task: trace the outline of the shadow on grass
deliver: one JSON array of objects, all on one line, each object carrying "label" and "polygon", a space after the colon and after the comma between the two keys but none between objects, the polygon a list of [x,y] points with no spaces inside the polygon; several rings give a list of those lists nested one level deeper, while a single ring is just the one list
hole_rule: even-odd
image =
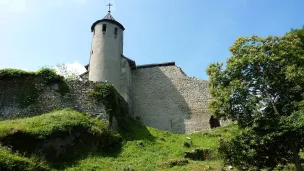
[{"label": "shadow on grass", "polygon": [[[120,123],[120,128],[119,133],[121,137],[121,143],[117,143],[106,147],[100,150],[94,150],[86,149],[82,148],[81,152],[82,155],[77,156],[79,157],[74,157],[73,160],[64,162],[62,161],[54,162],[50,162],[49,164],[52,168],[59,169],[64,169],[77,164],[79,161],[85,159],[90,156],[99,157],[104,157],[117,158],[121,152],[122,150],[123,145],[125,141],[131,141],[142,140],[146,141],[155,142],[156,138],[150,133],[146,126],[143,125],[137,121],[134,120],[129,118],[130,119],[125,119],[121,125]],[[81,147],[75,147],[80,149],[81,149]],[[122,122],[123,121],[118,121],[118,123]]]},{"label": "shadow on grass", "polygon": [[143,125],[139,122],[135,120],[128,118],[130,119],[125,120],[123,126],[121,127],[119,132],[123,139],[123,140],[127,141],[140,140],[144,140],[154,142],[156,139],[149,131],[146,126]]}]

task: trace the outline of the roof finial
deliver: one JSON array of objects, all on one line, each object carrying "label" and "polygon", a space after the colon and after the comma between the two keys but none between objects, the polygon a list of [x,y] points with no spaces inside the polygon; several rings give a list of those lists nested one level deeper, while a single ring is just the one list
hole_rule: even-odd
[{"label": "roof finial", "polygon": [[109,4],[105,6],[108,6],[109,8],[109,12],[108,10],[109,14],[111,12],[111,8],[110,10],[111,6],[112,6],[114,5],[109,2]]}]

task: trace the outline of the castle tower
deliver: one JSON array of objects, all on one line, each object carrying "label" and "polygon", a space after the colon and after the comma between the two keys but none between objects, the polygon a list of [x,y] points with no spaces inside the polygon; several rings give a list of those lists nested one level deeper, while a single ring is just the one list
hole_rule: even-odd
[{"label": "castle tower", "polygon": [[107,15],[102,19],[97,21],[92,25],[91,30],[93,34],[91,53],[90,59],[89,70],[89,80],[92,81],[97,82],[101,81],[104,82],[106,81],[113,84],[119,93],[120,87],[121,61],[121,57],[123,53],[123,33],[125,29],[122,24],[121,24],[112,17],[110,9],[111,4],[109,4],[109,10]]}]

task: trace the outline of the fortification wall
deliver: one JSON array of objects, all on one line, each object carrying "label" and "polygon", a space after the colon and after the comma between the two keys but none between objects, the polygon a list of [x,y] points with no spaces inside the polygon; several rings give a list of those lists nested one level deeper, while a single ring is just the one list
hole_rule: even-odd
[{"label": "fortification wall", "polygon": [[133,96],[132,101],[133,105],[133,117],[140,119],[143,124],[153,127],[177,133],[189,133],[210,128],[209,121],[211,114],[208,108],[208,104],[211,98],[209,92],[207,81],[189,77],[184,74],[181,69],[175,66],[167,66],[165,67],[157,67],[137,69],[132,71]]},{"label": "fortification wall", "polygon": [[[5,120],[9,119],[34,116],[60,109],[69,108],[73,109],[86,114],[91,117],[109,121],[111,127],[116,131],[119,126],[117,121],[128,117],[128,103],[114,90],[116,100],[114,101],[116,106],[114,111],[117,113],[111,115],[107,113],[107,109],[101,101],[92,96],[89,96],[90,92],[96,92],[96,87],[107,87],[109,86],[100,86],[105,83],[94,83],[90,81],[68,81],[59,83],[46,84],[41,78],[34,76],[28,76],[21,78],[14,78],[7,80],[0,80],[0,120]],[[109,91],[108,87],[102,91]],[[66,88],[63,89],[63,83]]]},{"label": "fortification wall", "polygon": [[[7,119],[18,117],[22,117],[33,116],[59,109],[68,108],[74,109],[92,116],[97,116],[104,119],[108,118],[105,111],[105,108],[102,103],[97,104],[97,102],[93,99],[88,97],[88,92],[92,90],[95,84],[91,82],[71,81],[67,82],[68,88],[69,86],[69,91],[63,94],[58,93],[59,88],[59,84],[46,85],[32,78],[29,80],[19,79],[15,80],[0,82],[2,86],[5,84],[7,88],[3,88],[0,94],[0,120]],[[35,90],[40,92],[39,94],[33,102],[27,106],[22,106],[18,99],[21,94],[19,85],[23,82],[28,82],[26,81],[31,81],[36,82],[35,86]]]}]

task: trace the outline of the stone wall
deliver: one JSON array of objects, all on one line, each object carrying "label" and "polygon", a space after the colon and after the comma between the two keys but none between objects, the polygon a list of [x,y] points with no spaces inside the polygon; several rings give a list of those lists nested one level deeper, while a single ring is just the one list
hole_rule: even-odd
[{"label": "stone wall", "polygon": [[168,66],[164,67],[157,67],[137,69],[132,71],[133,81],[132,79],[133,87],[132,107],[133,117],[140,119],[143,124],[160,129],[178,133],[189,133],[210,128],[209,121],[211,114],[208,108],[208,104],[211,98],[209,92],[207,81],[197,79],[186,76],[181,69],[175,66]]},{"label": "stone wall", "polygon": [[40,92],[36,100],[31,104],[25,107],[20,105],[17,99],[20,94],[18,93],[20,86],[25,80],[23,79],[14,79],[10,81],[0,81],[0,87],[2,87],[2,90],[0,90],[0,120],[10,119],[17,117],[24,117],[33,116],[59,109],[70,108],[87,114],[93,117],[97,117],[103,119],[109,119],[109,116],[106,114],[104,105],[101,103],[96,102],[96,101],[88,96],[88,92],[91,91],[96,83],[88,81],[72,81],[66,82],[69,88],[68,92],[62,94],[58,92],[59,84],[46,85],[36,80],[31,78],[32,79],[27,81],[36,81],[35,85],[36,89]]}]

